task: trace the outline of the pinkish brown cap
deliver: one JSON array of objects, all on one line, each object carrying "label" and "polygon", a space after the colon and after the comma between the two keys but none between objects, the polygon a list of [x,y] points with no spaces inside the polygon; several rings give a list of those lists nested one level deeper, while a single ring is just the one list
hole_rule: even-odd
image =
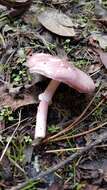
[{"label": "pinkish brown cap", "polygon": [[62,82],[66,84],[80,92],[85,93],[89,93],[94,91],[95,87],[95,85],[92,79],[85,73],[79,69],[72,65],[66,60],[64,59],[60,59],[59,57],[50,55],[51,54],[39,53],[34,53],[28,60],[26,66],[30,67],[29,68],[30,73],[37,73],[52,79],[55,80]]}]

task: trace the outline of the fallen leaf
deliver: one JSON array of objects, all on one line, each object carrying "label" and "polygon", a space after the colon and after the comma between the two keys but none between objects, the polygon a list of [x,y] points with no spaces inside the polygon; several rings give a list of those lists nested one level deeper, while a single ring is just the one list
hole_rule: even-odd
[{"label": "fallen leaf", "polygon": [[106,16],[107,16],[107,11],[102,5],[102,3],[100,3],[97,1],[96,0],[95,7],[95,16],[98,18],[102,18]]},{"label": "fallen leaf", "polygon": [[7,106],[11,107],[12,110],[15,110],[20,107],[31,104],[37,103],[37,100],[36,102],[35,97],[32,91],[28,90],[20,94],[22,95],[16,98],[10,95],[9,93],[5,92],[5,91],[1,86],[0,89],[0,95],[1,93],[0,100],[0,106],[2,107]]},{"label": "fallen leaf", "polygon": [[100,59],[102,63],[105,67],[107,70],[107,52],[105,52],[100,49],[95,49],[94,48],[95,52],[97,52],[100,57]]},{"label": "fallen leaf", "polygon": [[38,16],[38,19],[41,24],[47,29],[52,32],[58,35],[64,36],[68,36],[70,37],[75,36],[75,32],[73,28],[74,24],[72,22],[71,18],[61,12],[57,11],[59,10],[52,9],[48,9],[50,10],[45,11]]},{"label": "fallen leaf", "polygon": [[[94,31],[91,35],[89,40],[91,40],[89,41],[93,40],[95,44],[95,41],[99,43],[99,44],[102,49],[106,49],[107,47],[107,35],[101,33],[95,32]],[[97,45],[97,44],[96,43],[96,45]]]},{"label": "fallen leaf", "polygon": [[96,0],[95,7],[95,15],[97,19],[96,20],[106,25],[107,25],[107,11],[102,5],[102,3],[100,3],[97,1]]},{"label": "fallen leaf", "polygon": [[82,161],[81,162],[79,166],[80,178],[81,179],[89,180],[96,185],[98,185],[102,183],[102,181],[107,182],[107,160],[106,155],[104,158],[104,155],[100,155],[99,158],[94,159],[90,158],[92,159],[85,159]]}]

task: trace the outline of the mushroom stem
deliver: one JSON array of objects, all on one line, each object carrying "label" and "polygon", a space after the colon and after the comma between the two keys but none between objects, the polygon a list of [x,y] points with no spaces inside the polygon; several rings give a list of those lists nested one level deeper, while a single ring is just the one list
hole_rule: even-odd
[{"label": "mushroom stem", "polygon": [[48,109],[49,103],[50,103],[55,92],[60,83],[60,82],[55,80],[51,80],[51,81],[45,90],[44,93],[40,94],[39,97],[40,102],[38,108],[36,119],[35,137],[35,139],[40,138],[44,138],[46,133],[46,129],[47,119]]}]

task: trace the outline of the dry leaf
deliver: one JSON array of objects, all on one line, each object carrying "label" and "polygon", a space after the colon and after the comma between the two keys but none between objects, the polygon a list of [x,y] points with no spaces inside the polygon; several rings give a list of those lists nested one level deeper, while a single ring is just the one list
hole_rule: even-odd
[{"label": "dry leaf", "polygon": [[107,70],[107,52],[105,52],[99,49],[94,49],[98,54],[100,57],[100,59],[102,63],[105,67]]},{"label": "dry leaf", "polygon": [[91,42],[93,39],[94,43],[95,41],[99,43],[99,44],[102,49],[106,49],[107,47],[107,35],[101,33],[93,32],[91,36],[90,37]]},{"label": "dry leaf", "polygon": [[107,25],[107,11],[102,5],[102,3],[100,3],[97,1],[96,0],[95,7],[95,15],[97,19],[96,20],[106,25]]},{"label": "dry leaf", "polygon": [[107,16],[107,11],[102,5],[102,3],[99,3],[97,0],[95,3],[95,14],[97,18],[102,18],[106,16]]},{"label": "dry leaf", "polygon": [[34,96],[32,92],[30,92],[30,90],[27,91],[21,94],[21,97],[20,97],[16,99],[10,95],[6,92],[5,92],[3,88],[0,87],[0,95],[1,93],[0,100],[0,105],[1,107],[6,106],[8,106],[12,108],[12,110],[15,110],[20,107],[31,104],[37,103],[37,101],[36,101]]},{"label": "dry leaf", "polygon": [[68,37],[75,36],[75,32],[73,28],[74,25],[73,24],[71,18],[61,12],[57,11],[59,10],[52,9],[50,9],[40,14],[38,17],[39,22],[47,29],[52,32],[58,35],[65,36],[70,36]]},{"label": "dry leaf", "polygon": [[81,162],[79,165],[79,169],[80,179],[88,180],[92,181],[95,185],[98,185],[102,183],[102,181],[107,182],[107,158],[102,155],[101,156],[100,154],[98,159],[93,158],[95,159],[90,158],[92,159],[88,158],[90,159],[85,159],[82,161]]}]

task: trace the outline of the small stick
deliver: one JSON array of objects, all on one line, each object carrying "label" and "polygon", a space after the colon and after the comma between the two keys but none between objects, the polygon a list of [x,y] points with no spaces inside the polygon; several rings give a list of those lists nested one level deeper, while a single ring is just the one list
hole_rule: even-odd
[{"label": "small stick", "polygon": [[[54,139],[51,139],[50,142],[59,141],[61,140],[74,138],[87,134],[97,130],[98,129],[104,126],[105,124],[104,123],[102,124],[101,125],[96,127],[92,129],[86,130],[88,131],[81,132],[81,133],[70,136],[67,136],[67,134],[65,135],[60,136]],[[101,104],[106,100],[102,99],[96,107],[90,112],[79,121],[72,127],[75,127],[87,118],[97,109],[98,109]]]},{"label": "small stick", "polygon": [[93,128],[86,131],[84,131],[80,133],[70,136],[67,136],[61,137],[51,140],[51,142],[59,141],[67,139],[71,139],[75,138],[86,135],[95,131],[105,126],[106,124],[107,126],[107,121],[105,121],[105,122],[101,124],[96,127]]},{"label": "small stick", "polygon": [[[62,149],[64,148],[53,150],[48,150],[45,152],[49,154],[50,153],[56,153],[57,155],[57,153],[71,151],[71,152],[74,151],[78,151],[82,149],[84,149],[84,147],[76,147],[72,148],[68,148]],[[95,148],[107,148],[107,144],[101,144],[103,145],[95,146]]]},{"label": "small stick", "polygon": [[105,133],[100,134],[95,141],[87,145],[81,150],[69,156],[66,160],[60,161],[60,163],[58,163],[58,164],[54,166],[49,168],[47,171],[41,172],[36,177],[32,178],[27,181],[16,186],[11,188],[10,190],[19,190],[24,187],[28,184],[35,181],[36,180],[44,177],[45,176],[50,174],[54,172],[60,168],[62,168],[65,164],[69,164],[68,163],[73,161],[73,160],[78,158],[84,154],[85,153],[90,151],[88,150],[90,150],[99,144],[106,141],[107,139],[107,132],[103,132]]},{"label": "small stick", "polygon": [[8,142],[5,147],[2,153],[0,158],[0,162],[1,162],[9,146],[9,145],[13,138],[16,132],[20,125],[21,117],[21,110],[19,113],[19,121],[17,127],[16,127],[8,141]]},{"label": "small stick", "polygon": [[92,99],[87,106],[83,111],[80,116],[78,116],[76,120],[67,127],[58,133],[43,140],[45,141],[42,142],[47,142],[51,140],[52,138],[52,140],[61,135],[62,134],[64,134],[72,129],[79,123],[82,118],[83,120],[83,117],[86,113],[87,111],[90,107],[94,101],[96,97],[99,93],[102,87],[102,84]]}]

